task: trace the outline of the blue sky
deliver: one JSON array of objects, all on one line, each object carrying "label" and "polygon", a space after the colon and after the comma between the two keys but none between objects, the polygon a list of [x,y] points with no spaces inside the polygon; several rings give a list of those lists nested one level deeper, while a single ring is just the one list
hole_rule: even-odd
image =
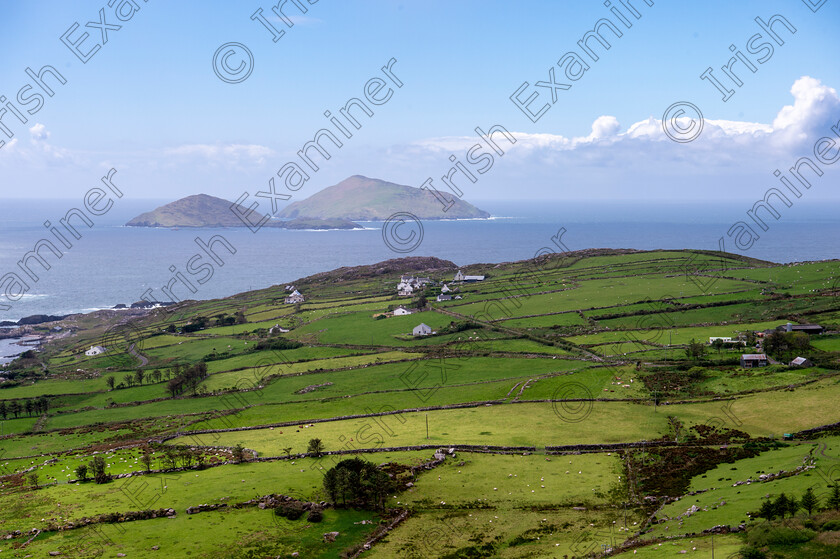
[{"label": "blue sky", "polygon": [[[519,139],[491,171],[463,189],[468,200],[519,198],[692,200],[724,196],[730,199],[757,199],[773,182],[772,170],[789,166],[840,120],[840,69],[835,56],[840,18],[840,2],[829,0],[815,14],[801,1],[721,2],[715,1],[625,0],[642,14],[612,42],[590,69],[534,124],[508,98],[525,81],[547,101],[549,90],[532,86],[552,68],[567,51],[581,51],[576,42],[601,18],[617,19],[601,1],[316,1],[305,14],[286,4],[295,26],[288,28],[271,12],[271,2],[169,2],[136,0],[140,8],[85,65],[59,39],[75,21],[100,43],[100,30],[83,27],[105,8],[106,22],[117,22],[106,0],[77,2],[5,2],[0,27],[5,52],[0,62],[0,94],[12,99],[29,80],[23,69],[54,65],[67,80],[25,126],[7,114],[1,119],[15,134],[0,151],[3,197],[77,198],[112,166],[128,197],[168,199],[203,192],[234,199],[244,191],[264,189],[269,178],[327,123],[323,111],[337,111],[349,98],[361,96],[363,85],[394,57],[394,72],[404,84],[294,197],[299,199],[356,173],[419,187],[428,176],[437,179],[450,168],[449,154],[462,158],[475,139],[474,128],[502,124]],[[728,101],[699,75],[710,65],[719,76],[734,43],[742,52],[751,36],[761,31],[753,18],[767,18],[780,13],[798,29],[795,35],[775,26],[784,43],[753,73],[740,68],[744,83]],[[707,121],[702,137],[685,145],[667,140],[658,125],[666,106],[687,100],[700,107]],[[233,41],[247,45],[256,60],[251,77],[239,84],[224,83],[213,73],[212,56],[221,44]],[[836,170],[826,166],[826,174],[808,195],[814,201],[836,197]],[[249,17],[259,7],[285,35],[276,44],[268,31]],[[629,11],[619,0],[611,5],[628,15]]]}]

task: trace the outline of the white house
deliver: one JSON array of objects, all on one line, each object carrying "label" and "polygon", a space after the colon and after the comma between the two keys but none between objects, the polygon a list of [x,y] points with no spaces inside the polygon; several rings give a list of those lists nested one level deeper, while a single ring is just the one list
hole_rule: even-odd
[{"label": "white house", "polygon": [[273,334],[276,332],[283,333],[287,333],[290,331],[289,330],[279,326],[279,324],[274,324],[276,325],[269,329],[269,334]]},{"label": "white house", "polygon": [[445,284],[443,284],[443,286],[441,288],[441,293],[448,293],[452,290]]},{"label": "white house", "polygon": [[432,328],[424,323],[421,323],[413,329],[413,336],[421,336],[428,335],[432,333]]},{"label": "white house", "polygon": [[402,306],[398,306],[393,312],[393,316],[402,316],[409,315],[413,313],[413,311],[406,308]]},{"label": "white house", "polygon": [[809,359],[801,357],[797,357],[790,362],[789,366],[808,367],[812,367],[813,363]]},{"label": "white house", "polygon": [[106,350],[106,349],[100,346],[91,346],[91,348],[85,352],[86,357],[87,356],[94,356],[99,355],[107,351]]},{"label": "white house", "polygon": [[299,291],[295,289],[289,296],[284,299],[285,304],[292,304],[301,303],[305,301],[304,297]]},{"label": "white house", "polygon": [[399,296],[412,296],[414,289],[411,284],[405,282],[401,282],[397,287]]},{"label": "white house", "polygon": [[436,301],[439,302],[452,300],[452,296],[450,295],[441,293],[437,296]]}]

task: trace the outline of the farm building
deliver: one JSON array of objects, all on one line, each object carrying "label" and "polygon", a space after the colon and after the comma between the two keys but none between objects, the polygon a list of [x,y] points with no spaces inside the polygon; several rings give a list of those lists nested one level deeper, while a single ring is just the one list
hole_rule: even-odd
[{"label": "farm building", "polygon": [[413,311],[402,306],[398,306],[393,312],[393,316],[402,316],[409,315],[413,313]]},{"label": "farm building", "polygon": [[460,282],[471,282],[482,281],[486,278],[484,275],[464,275],[459,269],[454,277],[453,281]]},{"label": "farm building", "polygon": [[815,324],[800,324],[802,325],[793,324],[789,322],[784,326],[785,332],[801,332],[806,333],[811,335],[822,334],[824,329],[821,325]]},{"label": "farm building", "polygon": [[448,293],[452,290],[444,283],[441,288],[441,293]]},{"label": "farm building", "polygon": [[453,300],[451,295],[441,293],[437,296],[436,300],[437,302]]},{"label": "farm building", "polygon": [[421,323],[413,329],[413,336],[419,336],[428,335],[432,333],[432,328],[424,323]]},{"label": "farm building", "polygon": [[304,302],[305,300],[304,296],[297,290],[294,290],[289,296],[284,299],[284,304],[295,304]]},{"label": "farm building", "polygon": [[709,345],[713,344],[717,340],[721,340],[723,344],[728,345],[746,345],[746,342],[742,340],[736,339],[729,337],[709,337]]},{"label": "farm building", "polygon": [[85,355],[88,356],[94,356],[99,355],[106,352],[106,349],[101,346],[91,346],[90,350],[85,351]]},{"label": "farm building", "polygon": [[813,363],[808,358],[798,357],[794,359],[789,363],[790,366],[805,367],[812,367]]},{"label": "farm building", "polygon": [[767,366],[768,362],[766,354],[741,354],[740,364],[742,368],[749,368]]}]

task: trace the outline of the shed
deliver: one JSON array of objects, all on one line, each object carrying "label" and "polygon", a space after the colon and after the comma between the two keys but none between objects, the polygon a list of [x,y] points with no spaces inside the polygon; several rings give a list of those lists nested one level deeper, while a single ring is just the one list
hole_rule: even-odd
[{"label": "shed", "polygon": [[789,363],[790,366],[805,367],[811,367],[814,365],[813,362],[806,358],[802,357],[798,357],[794,359]]},{"label": "shed", "polygon": [[741,356],[740,363],[742,368],[749,368],[767,366],[768,362],[766,354],[742,354]]}]

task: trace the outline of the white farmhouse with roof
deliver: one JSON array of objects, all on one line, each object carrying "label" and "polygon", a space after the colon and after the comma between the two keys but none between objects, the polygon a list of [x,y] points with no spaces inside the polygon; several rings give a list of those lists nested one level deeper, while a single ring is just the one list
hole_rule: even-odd
[{"label": "white farmhouse with roof", "polygon": [[99,355],[106,352],[106,349],[101,346],[91,346],[90,350],[85,351],[85,355],[88,356],[94,356]]},{"label": "white farmhouse with roof", "polygon": [[304,296],[297,290],[295,289],[289,296],[284,299],[285,304],[295,304],[304,302],[305,300]]},{"label": "white farmhouse with roof", "polygon": [[409,315],[413,313],[413,311],[402,306],[398,306],[393,312],[394,317],[395,316],[402,316]]},{"label": "white farmhouse with roof", "polygon": [[424,323],[421,323],[413,329],[413,336],[421,336],[428,335],[432,333],[431,327]]}]

